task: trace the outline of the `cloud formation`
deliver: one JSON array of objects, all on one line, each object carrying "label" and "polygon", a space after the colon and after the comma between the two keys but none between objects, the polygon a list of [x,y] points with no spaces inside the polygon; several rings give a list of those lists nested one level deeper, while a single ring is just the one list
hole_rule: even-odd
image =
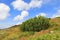
[{"label": "cloud formation", "polygon": [[11,3],[13,5],[14,9],[21,10],[29,10],[31,8],[41,7],[42,5],[42,0],[31,0],[31,2],[29,3],[27,3],[22,0],[16,0]]},{"label": "cloud formation", "polygon": [[29,15],[30,14],[26,11],[22,11],[21,14],[22,15],[18,15],[13,19],[18,21],[19,19],[20,21],[24,19],[25,17]]},{"label": "cloud formation", "polygon": [[32,0],[29,4],[29,6],[33,8],[37,7],[41,7],[42,5],[42,1],[40,0]]},{"label": "cloud formation", "polygon": [[17,1],[13,1],[12,4],[14,8],[14,9],[21,10],[27,10],[28,8],[28,4],[25,2],[21,0],[15,0]]},{"label": "cloud formation", "polygon": [[2,3],[0,3],[0,20],[4,20],[5,19],[10,15],[9,13],[10,9],[6,4]]}]

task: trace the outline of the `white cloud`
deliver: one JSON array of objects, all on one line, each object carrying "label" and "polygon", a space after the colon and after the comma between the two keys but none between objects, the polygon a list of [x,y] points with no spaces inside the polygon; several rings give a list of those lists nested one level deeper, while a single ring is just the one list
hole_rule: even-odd
[{"label": "white cloud", "polygon": [[22,11],[21,14],[22,15],[18,15],[13,19],[16,20],[22,20],[27,16],[30,14],[26,11]]},{"label": "white cloud", "polygon": [[41,7],[42,5],[42,0],[31,0],[31,2],[29,3],[27,3],[22,0],[15,0],[17,1],[13,1],[11,4],[13,5],[14,9],[21,10],[27,10],[31,8]]},{"label": "white cloud", "polygon": [[59,17],[60,17],[60,10],[59,10],[54,14],[53,14],[52,18]]},{"label": "white cloud", "polygon": [[38,13],[40,14],[36,15],[36,17],[41,16],[47,17],[46,16],[46,14],[44,13]]},{"label": "white cloud", "polygon": [[29,4],[29,6],[33,8],[37,7],[41,7],[42,5],[42,1],[40,0],[32,0]]},{"label": "white cloud", "polygon": [[10,8],[6,5],[2,3],[0,3],[0,20],[3,20],[7,18],[10,14],[9,15]]},{"label": "white cloud", "polygon": [[13,1],[12,4],[14,8],[14,9],[21,10],[27,10],[28,8],[28,4],[25,2],[21,0],[15,0],[17,1]]}]

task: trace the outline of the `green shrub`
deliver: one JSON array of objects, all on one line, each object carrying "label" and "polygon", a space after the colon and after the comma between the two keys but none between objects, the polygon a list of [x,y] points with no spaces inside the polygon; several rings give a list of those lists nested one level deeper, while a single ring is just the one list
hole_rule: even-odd
[{"label": "green shrub", "polygon": [[28,20],[22,23],[20,28],[21,28],[22,31],[38,31],[47,29],[50,25],[49,20],[49,18],[44,17],[40,16],[39,17],[35,17]]}]

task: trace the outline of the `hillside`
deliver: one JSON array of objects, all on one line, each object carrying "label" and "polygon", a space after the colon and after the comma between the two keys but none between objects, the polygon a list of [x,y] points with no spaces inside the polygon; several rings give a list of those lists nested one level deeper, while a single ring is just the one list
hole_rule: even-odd
[{"label": "hillside", "polygon": [[19,27],[20,26],[13,26],[13,27],[5,29],[0,30],[0,40],[3,40],[1,39],[5,40],[6,39],[7,40],[6,37],[10,37],[10,38],[14,36],[15,35],[19,35],[16,33],[20,32]]},{"label": "hillside", "polygon": [[60,17],[56,17],[56,18],[51,19],[51,22],[54,22],[58,24],[59,26],[60,24]]},{"label": "hillside", "polygon": [[[59,37],[60,34],[60,18],[53,18],[55,19],[51,19],[50,22],[54,22],[59,25],[59,26],[57,26],[54,30],[54,27],[46,29],[47,30],[42,30],[38,32],[24,32],[20,31],[20,25],[16,25],[9,28],[0,30],[0,40],[60,40],[60,35]],[[52,33],[50,32],[53,31]]]}]

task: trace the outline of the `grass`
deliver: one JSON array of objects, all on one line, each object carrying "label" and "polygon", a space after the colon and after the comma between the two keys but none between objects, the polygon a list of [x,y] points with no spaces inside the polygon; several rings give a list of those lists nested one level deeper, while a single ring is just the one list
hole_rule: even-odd
[{"label": "grass", "polygon": [[17,33],[13,33],[8,35],[4,34],[0,36],[0,40],[17,40],[21,38],[22,37],[29,36],[35,34],[32,32],[15,32]]},{"label": "grass", "polygon": [[53,33],[51,33],[40,35],[37,37],[32,37],[28,39],[30,40],[60,40],[60,31],[56,31]]},{"label": "grass", "polygon": [[25,38],[24,40],[27,40],[28,37],[28,40],[60,40],[60,26],[57,26],[55,29],[54,27],[46,30],[53,30],[55,32],[51,33],[45,32],[47,33],[39,32],[41,33],[37,32],[23,32],[19,31],[20,29],[16,28],[18,27],[7,30],[0,30],[0,40],[21,40],[19,39],[23,40],[22,39]]},{"label": "grass", "polygon": [[[60,26],[57,26],[56,28],[51,28],[49,30],[53,30],[54,32],[53,33],[48,33],[47,31],[46,33],[41,32],[39,33],[39,32],[21,32],[21,31],[20,32],[18,28],[17,29],[16,28],[15,29],[13,29],[12,30],[10,29],[10,30],[2,30],[2,31],[0,31],[0,40],[20,40],[20,39],[23,39],[23,36],[25,39],[24,40],[27,40],[28,37],[28,40],[60,40]],[[48,29],[47,29],[48,30]],[[37,35],[36,35],[37,34]]]}]

